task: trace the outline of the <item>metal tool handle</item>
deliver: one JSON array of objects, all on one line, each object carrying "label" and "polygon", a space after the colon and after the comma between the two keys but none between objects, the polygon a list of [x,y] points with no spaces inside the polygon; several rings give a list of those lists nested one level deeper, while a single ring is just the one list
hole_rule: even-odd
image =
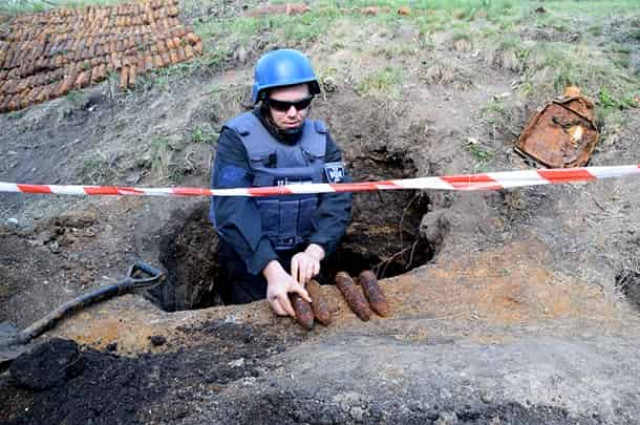
[{"label": "metal tool handle", "polygon": [[[81,309],[95,302],[126,293],[133,289],[148,286],[162,280],[165,276],[164,272],[149,265],[143,262],[137,262],[130,267],[126,278],[118,283],[101,287],[89,293],[80,296],[64,304],[19,333],[8,345],[15,344],[23,344],[28,342],[53,327],[63,318],[70,313]],[[133,276],[137,271],[142,271],[151,277],[145,278],[134,278]]]}]

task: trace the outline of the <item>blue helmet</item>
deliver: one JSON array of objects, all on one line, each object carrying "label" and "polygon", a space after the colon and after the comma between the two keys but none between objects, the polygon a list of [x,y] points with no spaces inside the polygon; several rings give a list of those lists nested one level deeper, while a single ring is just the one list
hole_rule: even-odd
[{"label": "blue helmet", "polygon": [[319,84],[310,62],[306,56],[297,50],[289,49],[280,49],[264,54],[257,62],[255,70],[254,83],[252,89],[252,99],[254,104],[263,99],[265,94],[265,89],[308,83],[310,91],[312,95],[319,94],[320,90]]}]

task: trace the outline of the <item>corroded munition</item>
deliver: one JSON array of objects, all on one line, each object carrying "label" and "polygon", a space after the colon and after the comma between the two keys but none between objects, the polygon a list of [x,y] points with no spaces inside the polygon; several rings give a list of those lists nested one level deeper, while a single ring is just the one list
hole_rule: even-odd
[{"label": "corroded munition", "polygon": [[314,280],[312,280],[306,285],[306,289],[311,297],[312,303],[311,305],[314,313],[315,319],[317,319],[322,325],[327,326],[330,324],[332,319],[330,310],[324,297],[322,297],[320,285]]},{"label": "corroded munition", "polygon": [[363,321],[368,321],[371,316],[371,310],[364,296],[357,287],[349,275],[344,272],[338,272],[335,278],[336,284],[343,295],[349,306],[356,315]]},{"label": "corroded munition", "polygon": [[599,138],[599,133],[594,119],[595,115],[595,105],[592,100],[581,95],[579,89],[571,86],[562,98],[555,99],[532,117],[521,134],[516,147],[516,151],[535,160],[548,167],[557,168],[581,167],[587,164]]},{"label": "corroded munition", "polygon": [[314,317],[312,308],[310,303],[305,300],[297,294],[290,294],[290,299],[292,303],[294,310],[296,314],[296,319],[300,325],[302,325],[305,329],[310,330],[313,328],[314,321]]},{"label": "corroded munition", "polygon": [[376,276],[373,272],[367,270],[362,272],[359,277],[359,282],[372,310],[382,317],[387,317],[390,313],[390,309],[384,293],[378,283]]},{"label": "corroded munition", "polygon": [[[23,108],[67,93],[72,89],[78,89],[103,81],[108,73],[114,72],[124,76],[122,90],[132,86],[138,76],[153,68],[159,68],[191,59],[203,51],[202,39],[192,29],[179,21],[179,1],[162,0],[153,8],[150,2],[122,6],[94,7],[75,10],[53,10],[37,14],[21,14],[8,20],[8,30],[0,34],[0,112]],[[188,53],[184,47],[185,43],[189,45]]]}]

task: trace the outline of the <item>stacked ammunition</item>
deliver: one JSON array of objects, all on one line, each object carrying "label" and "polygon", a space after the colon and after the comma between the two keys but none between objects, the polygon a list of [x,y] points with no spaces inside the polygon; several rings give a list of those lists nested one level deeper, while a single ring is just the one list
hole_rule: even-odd
[{"label": "stacked ammunition", "polygon": [[62,9],[41,13],[18,16],[11,21],[8,33],[0,33],[0,112],[13,111],[57,97],[66,95],[69,91],[82,88],[105,80],[110,72],[120,72],[120,88],[124,90],[136,84],[136,77],[150,70],[188,61],[201,54],[203,49],[202,41],[191,28],[182,24],[179,19],[178,0],[143,0],[139,3],[110,7],[100,7],[88,6],[82,9]]}]

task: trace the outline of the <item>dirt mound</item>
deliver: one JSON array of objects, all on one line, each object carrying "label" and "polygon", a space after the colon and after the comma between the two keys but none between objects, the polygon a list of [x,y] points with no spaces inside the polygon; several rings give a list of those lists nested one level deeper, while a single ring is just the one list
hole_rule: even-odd
[{"label": "dirt mound", "polygon": [[10,372],[12,377],[20,384],[30,389],[39,391],[47,389],[63,383],[82,372],[82,362],[78,362],[79,350],[78,345],[73,341],[58,339],[54,339],[49,342],[39,346],[30,353],[22,355],[11,365]]},{"label": "dirt mound", "polygon": [[[130,424],[174,421],[188,416],[191,412],[180,399],[185,394],[194,394],[193,388],[202,385],[212,389],[244,377],[258,376],[258,365],[261,360],[284,349],[283,341],[248,325],[217,322],[210,322],[195,328],[182,328],[185,334],[210,341],[199,346],[159,355],[143,355],[137,358],[127,358],[90,349],[79,351],[75,343],[62,340],[53,340],[42,345],[36,353],[20,357],[12,367],[12,375],[20,378],[20,382],[28,382],[30,387],[44,390],[36,391],[17,386],[0,388],[0,397],[5,401],[0,418],[14,424],[64,423],[69,424]],[[75,377],[67,373],[63,379],[50,375],[56,371],[66,370],[71,363],[83,364]],[[39,378],[34,374],[44,366],[49,372]],[[14,409],[24,403],[25,398],[32,404],[28,409]],[[51,383],[60,383],[66,379],[65,385],[51,387]],[[290,345],[295,342],[290,339],[286,343]],[[57,361],[64,360],[64,365]]]}]

